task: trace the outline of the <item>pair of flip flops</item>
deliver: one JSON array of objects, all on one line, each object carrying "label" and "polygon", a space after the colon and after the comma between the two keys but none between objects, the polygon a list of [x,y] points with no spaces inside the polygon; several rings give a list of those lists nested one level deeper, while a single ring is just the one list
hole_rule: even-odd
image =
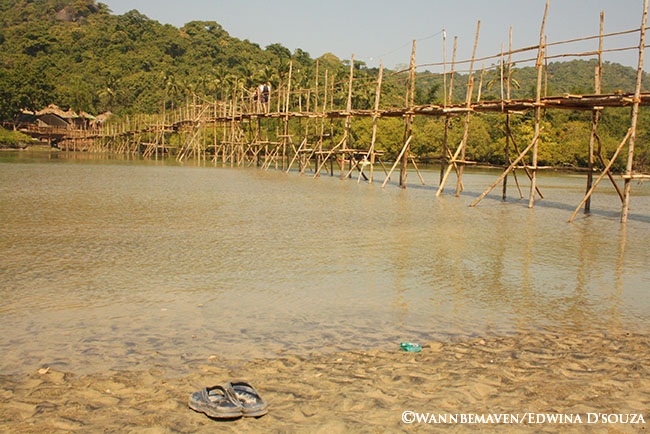
[{"label": "pair of flip flops", "polygon": [[265,415],[268,411],[268,404],[260,395],[253,386],[246,382],[239,381],[237,382],[229,382],[219,385],[204,388],[191,394],[188,403],[189,407],[195,411],[204,413],[211,418],[220,419],[235,419],[243,416],[250,417],[259,417]]}]

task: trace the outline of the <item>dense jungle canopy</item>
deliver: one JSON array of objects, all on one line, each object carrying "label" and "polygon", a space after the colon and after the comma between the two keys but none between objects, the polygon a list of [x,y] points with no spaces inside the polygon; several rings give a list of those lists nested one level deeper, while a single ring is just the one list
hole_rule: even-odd
[{"label": "dense jungle canopy", "polygon": [[[292,88],[312,88],[318,70],[320,83],[325,70],[337,80],[346,82],[351,62],[327,53],[314,60],[308,52],[298,49],[293,52],[278,43],[262,47],[252,41],[235,39],[216,21],[192,21],[179,28],[152,20],[135,10],[117,16],[104,4],[91,0],[0,0],[0,122],[11,122],[22,109],[37,111],[50,104],[94,114],[112,111],[118,119],[129,115],[155,113],[184,104],[193,95],[209,101],[227,97],[233,88],[254,89],[257,84],[268,81],[276,88],[286,82],[290,61],[293,65]],[[539,159],[541,165],[585,167],[592,112],[548,110],[544,118],[545,127]],[[476,115],[472,119],[467,158],[486,163],[502,164],[504,137],[502,115]],[[593,93],[593,75],[596,59],[549,63],[548,68],[548,95]],[[439,155],[444,119],[418,118],[414,126],[413,152],[422,158]],[[629,127],[629,109],[605,109],[598,134],[606,153],[618,144]],[[354,108],[372,108],[378,70],[355,61],[355,76],[360,84],[354,89],[353,104]],[[636,72],[634,68],[606,62],[603,71],[603,93],[634,90]],[[442,75],[418,70],[415,104],[437,103],[443,100]],[[382,105],[404,105],[406,75],[388,72],[382,91]],[[650,115],[644,108],[639,124],[637,170],[650,166]],[[401,146],[404,125],[397,119],[385,121],[378,146],[389,153],[396,153]],[[516,84],[512,98],[534,97],[536,77],[535,67],[522,67],[515,70]],[[532,136],[531,113],[513,118],[514,136],[523,143]],[[498,86],[492,86],[497,72],[487,72],[481,90],[483,99],[499,99]],[[465,99],[468,76],[458,72],[454,84],[455,101]],[[354,140],[367,142],[370,126],[366,119],[355,122]],[[461,118],[455,120],[450,140],[456,143],[462,134]],[[345,92],[334,95],[335,105],[345,106]]]}]

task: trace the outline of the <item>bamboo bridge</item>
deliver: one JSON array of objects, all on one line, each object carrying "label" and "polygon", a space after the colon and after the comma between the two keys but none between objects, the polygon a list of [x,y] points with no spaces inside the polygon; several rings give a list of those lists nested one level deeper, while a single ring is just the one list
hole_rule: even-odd
[{"label": "bamboo bridge", "polygon": [[[157,158],[174,153],[177,160],[192,158],[234,166],[256,166],[319,176],[324,173],[334,176],[336,166],[342,180],[353,175],[368,182],[374,182],[376,168],[381,168],[384,187],[396,170],[399,175],[399,185],[406,189],[408,169],[421,176],[411,147],[414,119],[423,115],[445,119],[442,149],[440,182],[435,196],[442,194],[453,171],[456,179],[456,196],[462,192],[464,167],[473,162],[465,160],[471,118],[482,113],[503,114],[506,163],[501,174],[470,206],[476,206],[499,184],[503,184],[502,195],[505,201],[508,176],[522,170],[530,181],[528,204],[533,207],[537,197],[543,198],[537,183],[538,162],[543,112],[550,110],[576,110],[592,112],[591,135],[584,140],[588,147],[587,193],[568,221],[573,221],[581,208],[589,213],[591,197],[597,185],[606,177],[611,181],[621,200],[621,223],[628,220],[632,180],[650,179],[650,175],[634,172],[635,145],[639,108],[650,105],[650,93],[642,93],[642,85],[648,0],[644,0],[640,27],[626,32],[604,34],[604,13],[600,14],[600,35],[548,45],[544,32],[549,6],[547,1],[540,31],[539,45],[520,49],[512,49],[512,28],[510,32],[510,47],[496,55],[482,58],[475,57],[480,27],[478,21],[472,57],[469,61],[456,61],[456,38],[451,62],[446,60],[446,35],[443,36],[443,62],[416,65],[416,40],[412,45],[409,68],[396,73],[405,75],[405,104],[399,108],[382,106],[383,65],[379,69],[372,108],[358,109],[352,105],[355,79],[354,55],[351,59],[348,79],[339,83],[339,93],[347,95],[345,107],[334,107],[335,82],[325,71],[323,84],[318,78],[311,89],[292,89],[292,65],[289,66],[288,80],[271,93],[270,98],[263,102],[258,93],[235,89],[226,101],[198,101],[198,96],[183,108],[156,117],[119,125],[107,125],[98,130],[72,131],[58,144],[62,149],[135,154],[148,158]],[[548,60],[568,56],[598,58],[594,79],[594,93],[587,95],[545,96],[544,75]],[[603,55],[611,51],[638,50],[638,64],[635,88],[610,94],[601,93]],[[602,155],[598,131],[601,111],[606,108],[629,108],[631,125],[611,156]],[[443,67],[444,97],[442,104],[415,105],[416,68]],[[400,151],[390,165],[376,145],[380,119],[398,118],[403,120],[404,132]],[[513,64],[533,61],[537,72],[536,97],[527,99],[511,99]],[[500,100],[481,100],[484,67],[479,75],[475,70],[476,61],[493,61],[500,80]],[[510,127],[511,116],[532,113],[533,137],[525,146],[517,143]],[[548,47],[592,39],[598,42],[598,50],[574,54],[548,55]],[[353,121],[356,117],[372,120],[370,140],[364,147],[352,147]],[[468,84],[464,102],[452,103],[454,80],[458,65],[467,65]],[[638,34],[639,45],[603,50],[603,41],[622,34]],[[454,146],[448,140],[451,118],[460,119],[462,126],[462,140]],[[618,156],[627,157],[622,188],[618,185],[611,168]],[[341,134],[335,137],[326,127],[326,121],[338,120],[342,123]]]}]

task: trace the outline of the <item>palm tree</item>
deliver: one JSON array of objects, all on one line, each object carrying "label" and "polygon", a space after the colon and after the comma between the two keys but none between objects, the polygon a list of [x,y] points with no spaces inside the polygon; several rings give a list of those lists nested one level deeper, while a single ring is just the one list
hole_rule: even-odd
[{"label": "palm tree", "polygon": [[278,75],[276,72],[271,66],[265,65],[263,69],[258,72],[258,77],[260,82],[265,83],[267,82],[277,86]]},{"label": "palm tree", "polygon": [[[510,68],[510,84],[513,89],[518,89],[521,87],[519,81],[515,78],[515,74],[517,74],[518,69],[514,69],[515,64],[512,64]],[[495,71],[495,76],[487,82],[486,87],[487,91],[491,90],[494,85],[501,82],[501,77],[499,73]],[[507,75],[504,79],[504,86],[507,82]],[[505,99],[505,94],[504,97]]]},{"label": "palm tree", "polygon": [[[173,112],[174,107],[174,103],[175,97],[178,97],[181,93],[182,86],[178,83],[173,73],[167,72],[163,72],[163,78],[165,85],[165,99],[170,98],[171,100],[171,108]],[[166,105],[167,100],[164,104]]]},{"label": "palm tree", "polygon": [[223,100],[224,96],[224,87],[226,87],[228,83],[228,78],[229,74],[227,70],[222,66],[217,67],[219,68],[214,68],[211,73],[212,77],[211,86],[215,93],[215,97],[219,100]]},{"label": "palm tree", "polygon": [[113,111],[113,107],[117,99],[118,93],[117,89],[119,86],[119,80],[114,77],[109,75],[106,85],[98,92],[98,98],[106,100],[106,106],[108,111]]}]

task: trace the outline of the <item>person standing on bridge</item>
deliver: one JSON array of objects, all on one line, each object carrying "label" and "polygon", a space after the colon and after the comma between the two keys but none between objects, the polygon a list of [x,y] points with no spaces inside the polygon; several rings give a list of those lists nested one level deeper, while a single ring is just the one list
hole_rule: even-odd
[{"label": "person standing on bridge", "polygon": [[269,112],[269,102],[270,98],[271,86],[268,81],[263,84],[261,84],[258,88],[259,101],[261,101],[264,112],[267,113]]}]

